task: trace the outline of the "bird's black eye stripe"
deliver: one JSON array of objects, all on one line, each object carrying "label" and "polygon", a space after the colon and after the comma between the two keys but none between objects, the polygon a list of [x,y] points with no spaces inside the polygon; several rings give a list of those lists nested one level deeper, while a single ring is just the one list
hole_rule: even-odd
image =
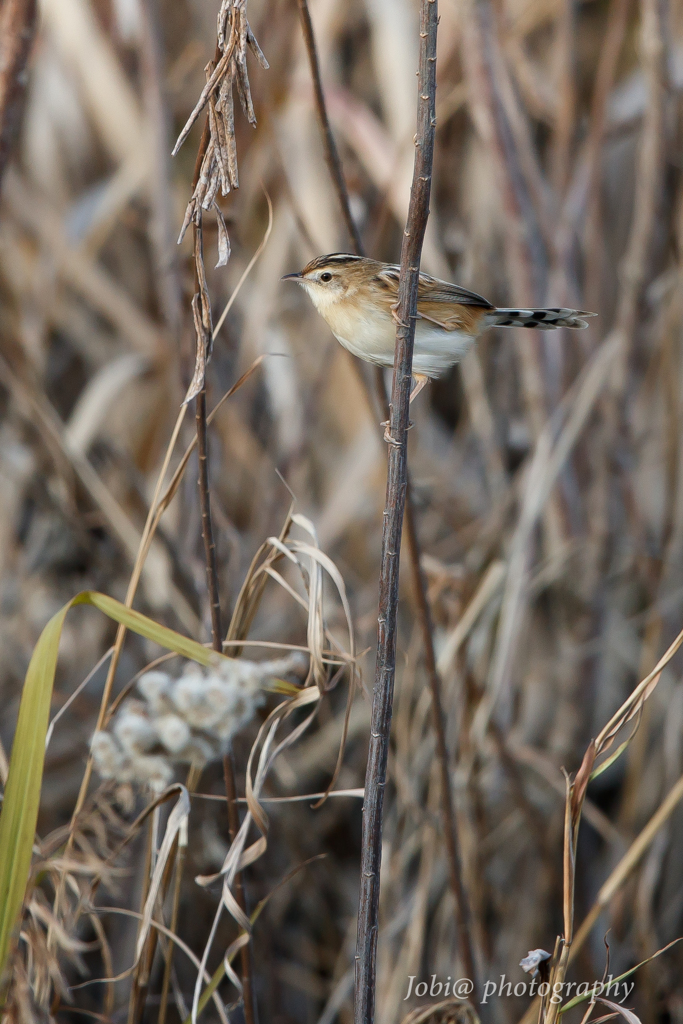
[{"label": "bird's black eye stripe", "polygon": [[327,272],[323,272],[320,276],[321,281],[326,283],[332,280],[332,273],[325,271]]}]

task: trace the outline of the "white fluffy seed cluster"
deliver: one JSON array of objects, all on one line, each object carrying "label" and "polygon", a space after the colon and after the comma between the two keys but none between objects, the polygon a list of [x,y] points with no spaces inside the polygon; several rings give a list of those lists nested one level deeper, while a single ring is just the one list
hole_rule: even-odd
[{"label": "white fluffy seed cluster", "polygon": [[192,763],[200,767],[225,753],[231,738],[249,723],[265,696],[265,688],[276,678],[305,670],[306,660],[298,652],[284,659],[258,663],[242,660],[219,660],[207,670],[193,662],[187,662],[180,677],[174,678],[162,671],[150,671],[141,676],[137,684],[140,697],[125,700],[105,731],[95,732],[91,747],[95,767],[101,777],[123,784],[138,783],[160,791],[172,780],[176,763]]}]

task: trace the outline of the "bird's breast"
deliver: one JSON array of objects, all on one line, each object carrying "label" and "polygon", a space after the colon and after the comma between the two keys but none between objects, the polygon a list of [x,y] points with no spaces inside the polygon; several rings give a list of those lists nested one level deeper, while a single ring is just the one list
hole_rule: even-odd
[{"label": "bird's breast", "polygon": [[[339,342],[356,356],[370,362],[387,367],[393,366],[396,334],[396,322],[388,308],[353,305],[352,303],[340,303],[320,311]],[[473,342],[475,335],[466,329],[448,331],[426,319],[418,319],[416,326],[413,365],[415,372],[431,377],[439,377],[455,364],[461,360]]]},{"label": "bird's breast", "polygon": [[332,331],[341,344],[358,357],[380,365],[391,366],[393,362],[395,335],[395,324],[389,312],[376,309],[352,307],[349,303],[345,308],[331,309],[327,311],[325,318]]}]

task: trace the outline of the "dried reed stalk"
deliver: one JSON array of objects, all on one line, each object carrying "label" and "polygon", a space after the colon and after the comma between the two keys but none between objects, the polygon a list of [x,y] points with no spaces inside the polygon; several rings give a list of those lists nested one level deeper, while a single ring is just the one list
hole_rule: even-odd
[{"label": "dried reed stalk", "polygon": [[[459,938],[464,967],[470,978],[476,979],[476,972],[468,897],[463,882],[456,814],[454,807],[440,678],[436,665],[432,625],[425,581],[421,566],[421,551],[411,492],[410,476],[408,468],[405,514],[407,543],[418,616],[422,634],[426,669],[432,696],[432,710],[440,772],[442,815],[450,884],[455,899]],[[326,163],[335,188],[343,217],[357,256],[366,254],[361,236],[351,211],[348,192],[341,162],[329,120],[321,78],[314,32],[307,0],[298,0],[303,32],[314,88],[315,105],[322,136]],[[376,401],[383,415],[388,418],[389,414],[383,370],[376,366],[374,374]],[[374,403],[369,379],[354,360],[372,412]]]},{"label": "dried reed stalk", "polygon": [[420,8],[420,47],[416,149],[408,217],[402,243],[397,314],[397,329],[388,435],[389,447],[386,496],[382,540],[377,655],[363,813],[360,888],[356,956],[354,1017],[356,1024],[370,1024],[374,1021],[383,806],[394,688],[401,537],[407,486],[407,432],[421,251],[428,218],[435,134],[436,50],[438,23],[437,0],[422,0]]},{"label": "dried reed stalk", "polygon": [[[211,617],[211,635],[213,649],[221,654],[223,635],[221,621],[220,597],[215,543],[212,526],[207,445],[207,424],[205,372],[213,341],[213,328],[203,260],[202,227],[203,202],[195,202],[192,218],[194,238],[195,294],[192,303],[195,321],[197,350],[195,374],[189,393],[197,386],[195,414],[198,461],[198,484],[200,500],[202,532],[206,566],[206,575]],[[256,1010],[253,989],[253,967],[251,941],[241,947],[241,961],[245,1024],[256,1024]],[[231,841],[239,830],[239,816],[236,803],[237,787],[232,753],[228,753],[223,760]],[[196,161],[192,188],[193,200],[198,189],[212,134],[217,134],[215,113],[207,117]],[[240,872],[235,877],[235,897],[242,912],[248,917],[243,880]]]}]

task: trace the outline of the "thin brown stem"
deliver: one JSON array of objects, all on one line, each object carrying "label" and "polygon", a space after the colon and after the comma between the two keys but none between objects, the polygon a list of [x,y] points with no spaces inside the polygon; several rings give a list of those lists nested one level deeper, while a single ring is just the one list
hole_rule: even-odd
[{"label": "thin brown stem", "polygon": [[[425,653],[425,659],[433,700],[437,746],[442,784],[442,813],[450,882],[455,900],[463,962],[471,978],[475,979],[469,905],[463,881],[456,820],[454,812],[447,747],[443,727],[441,681],[436,669],[432,626],[424,578],[421,568],[421,553],[412,503],[408,500],[405,511],[407,544]],[[328,169],[337,193],[339,203],[357,255],[365,255],[365,248],[351,213],[348,194],[341,164],[329,120],[320,75],[316,44],[307,0],[298,0],[304,36],[314,87],[317,116],[320,124]],[[375,401],[383,417],[387,420],[389,413],[383,371],[376,366],[374,376]],[[371,408],[373,404],[373,382],[361,372],[360,376]],[[410,490],[410,483],[408,474],[408,495]]]},{"label": "thin brown stem", "polygon": [[355,249],[359,255],[363,253],[363,246],[359,231],[351,212],[347,188],[339,155],[329,121],[323,90],[314,32],[307,0],[298,0],[303,34],[309,61],[315,96],[315,105],[321,131],[327,165],[336,190],[344,220]]},{"label": "thin brown stem", "polygon": [[370,1024],[374,1021],[383,809],[394,687],[401,536],[407,487],[407,432],[421,251],[428,218],[435,134],[436,48],[438,21],[437,0],[420,0],[420,56],[418,76],[418,107],[415,161],[408,216],[402,244],[397,313],[397,327],[388,440],[389,452],[381,557],[378,644],[363,814],[359,908],[355,970],[355,1024]]},{"label": "thin brown stem", "polygon": [[215,543],[213,535],[210,500],[207,445],[206,402],[206,391],[203,387],[196,399],[196,426],[199,473],[198,480],[200,500],[202,531],[206,564],[206,575],[210,606],[212,641],[213,650],[222,653],[222,634],[218,574]]},{"label": "thin brown stem", "polygon": [[27,81],[26,67],[35,33],[37,6],[36,0],[4,0],[0,15],[0,178],[4,171],[19,131]]},{"label": "thin brown stem", "polygon": [[[216,551],[212,525],[207,443],[206,389],[204,385],[196,396],[196,429],[199,472],[198,476],[202,529],[206,566],[207,588],[209,596],[211,620],[212,644],[214,650],[222,654],[222,630],[219,586]],[[250,943],[243,947],[241,958],[245,1024],[257,1024],[256,1009],[253,988],[253,967]],[[231,753],[224,758],[224,772],[228,805],[230,839],[233,840],[239,828],[239,819],[234,818],[237,813],[237,792],[234,763]],[[199,291],[199,282],[203,277],[203,268],[197,264],[202,259],[201,246],[201,230],[195,221],[195,289]],[[193,192],[197,183],[203,159],[209,140],[208,118],[207,118],[195,165]],[[246,904],[242,876],[239,872],[235,879],[234,893],[239,906],[246,914]],[[198,337],[197,344],[202,342]]]},{"label": "thin brown stem", "polygon": [[[147,992],[149,975],[156,948],[157,934],[156,930],[152,929],[136,966],[130,992],[127,1020],[129,1024],[137,1024],[141,1019],[144,1008]],[[144,881],[141,900],[141,908],[145,904],[148,894],[151,875],[156,815],[150,817],[148,825],[144,867]]]},{"label": "thin brown stem", "polygon": [[459,944],[463,967],[467,976],[474,984],[472,998],[477,1002],[479,989],[472,935],[471,915],[468,896],[463,880],[458,831],[449,766],[450,761],[447,744],[441,682],[437,669],[433,644],[433,629],[424,576],[419,559],[419,548],[411,490],[409,483],[405,511],[405,528],[406,538],[411,555],[410,561],[416,602],[418,606],[418,616],[422,630],[425,662],[432,700],[432,714],[440,776],[442,813],[450,883],[455,900],[455,910]]}]

